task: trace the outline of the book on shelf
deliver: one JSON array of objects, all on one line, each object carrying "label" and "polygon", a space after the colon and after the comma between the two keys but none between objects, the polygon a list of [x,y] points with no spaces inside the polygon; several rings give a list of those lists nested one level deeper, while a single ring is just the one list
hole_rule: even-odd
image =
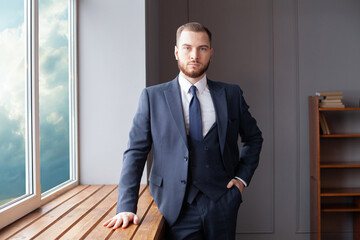
[{"label": "book on shelf", "polygon": [[337,91],[333,92],[316,92],[316,94],[314,95],[321,96],[325,96],[323,97],[330,96],[342,96],[343,94],[344,93],[340,91]]},{"label": "book on shelf", "polygon": [[344,108],[345,106],[344,104],[340,102],[338,103],[326,103],[320,102],[319,107],[324,108]]},{"label": "book on shelf", "polygon": [[319,96],[319,107],[324,108],[344,108],[345,106],[342,101],[343,97],[343,92],[337,91],[335,92],[316,92],[315,95]]},{"label": "book on shelf", "polygon": [[321,132],[325,135],[329,135],[330,133],[330,132],[325,116],[322,112],[319,112],[319,116]]},{"label": "book on shelf", "polygon": [[342,100],[343,99],[343,95],[334,95],[332,96],[327,96],[322,99],[326,100]]},{"label": "book on shelf", "polygon": [[327,99],[321,99],[320,102],[323,103],[342,103],[341,99],[331,99],[325,98]]}]

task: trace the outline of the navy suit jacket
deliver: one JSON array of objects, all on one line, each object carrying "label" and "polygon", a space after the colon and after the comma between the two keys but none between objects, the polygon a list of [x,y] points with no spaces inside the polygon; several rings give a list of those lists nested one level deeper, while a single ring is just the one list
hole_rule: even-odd
[{"label": "navy suit jacket", "polygon": [[[149,151],[153,148],[153,160],[149,178],[150,192],[160,211],[171,226],[179,216],[185,194],[188,171],[188,163],[189,152],[178,77],[171,81],[144,89],[141,95],[139,104],[129,136],[128,147],[124,154],[123,165],[119,185],[119,193],[117,207],[117,213],[126,211],[136,213],[140,181]],[[216,119],[220,146],[224,167],[230,179],[237,176],[249,184],[259,161],[259,156],[263,139],[255,120],[248,111],[248,106],[245,101],[239,86],[232,84],[208,80],[208,85],[216,113]],[[238,139],[240,134],[243,145],[239,154]]]}]

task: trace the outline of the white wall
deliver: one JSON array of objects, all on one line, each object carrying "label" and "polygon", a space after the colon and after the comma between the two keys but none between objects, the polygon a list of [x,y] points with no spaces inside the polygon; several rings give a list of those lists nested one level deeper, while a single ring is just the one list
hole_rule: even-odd
[{"label": "white wall", "polygon": [[127,144],[128,134],[137,106],[140,93],[145,86],[146,79],[145,66],[145,0],[124,0],[120,1],[114,0],[78,0],[78,49],[79,83],[79,133],[80,169],[80,184],[113,184],[118,183],[122,162],[122,156]]}]

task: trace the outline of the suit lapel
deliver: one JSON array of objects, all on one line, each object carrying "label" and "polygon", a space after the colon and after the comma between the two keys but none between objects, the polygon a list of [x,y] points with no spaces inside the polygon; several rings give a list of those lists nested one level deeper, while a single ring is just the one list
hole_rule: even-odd
[{"label": "suit lapel", "polygon": [[185,125],[184,116],[181,98],[180,92],[180,88],[178,82],[178,78],[176,78],[170,82],[169,88],[164,90],[164,95],[173,118],[176,124],[180,134],[186,146],[188,146],[187,139],[186,129]]},{"label": "suit lapel", "polygon": [[221,149],[221,153],[223,154],[225,145],[227,126],[228,118],[227,106],[226,93],[224,88],[215,82],[212,81],[208,79],[208,85],[213,102],[216,114],[216,119],[218,127],[218,128],[219,141]]}]

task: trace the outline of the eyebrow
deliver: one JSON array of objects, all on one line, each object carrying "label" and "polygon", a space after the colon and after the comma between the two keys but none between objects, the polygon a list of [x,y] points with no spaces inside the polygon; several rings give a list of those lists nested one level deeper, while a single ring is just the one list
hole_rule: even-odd
[{"label": "eyebrow", "polygon": [[[206,48],[210,48],[210,46],[208,45],[200,45],[199,48],[206,47]],[[181,45],[183,46],[193,46],[190,44],[185,44],[187,43],[183,44]]]}]

